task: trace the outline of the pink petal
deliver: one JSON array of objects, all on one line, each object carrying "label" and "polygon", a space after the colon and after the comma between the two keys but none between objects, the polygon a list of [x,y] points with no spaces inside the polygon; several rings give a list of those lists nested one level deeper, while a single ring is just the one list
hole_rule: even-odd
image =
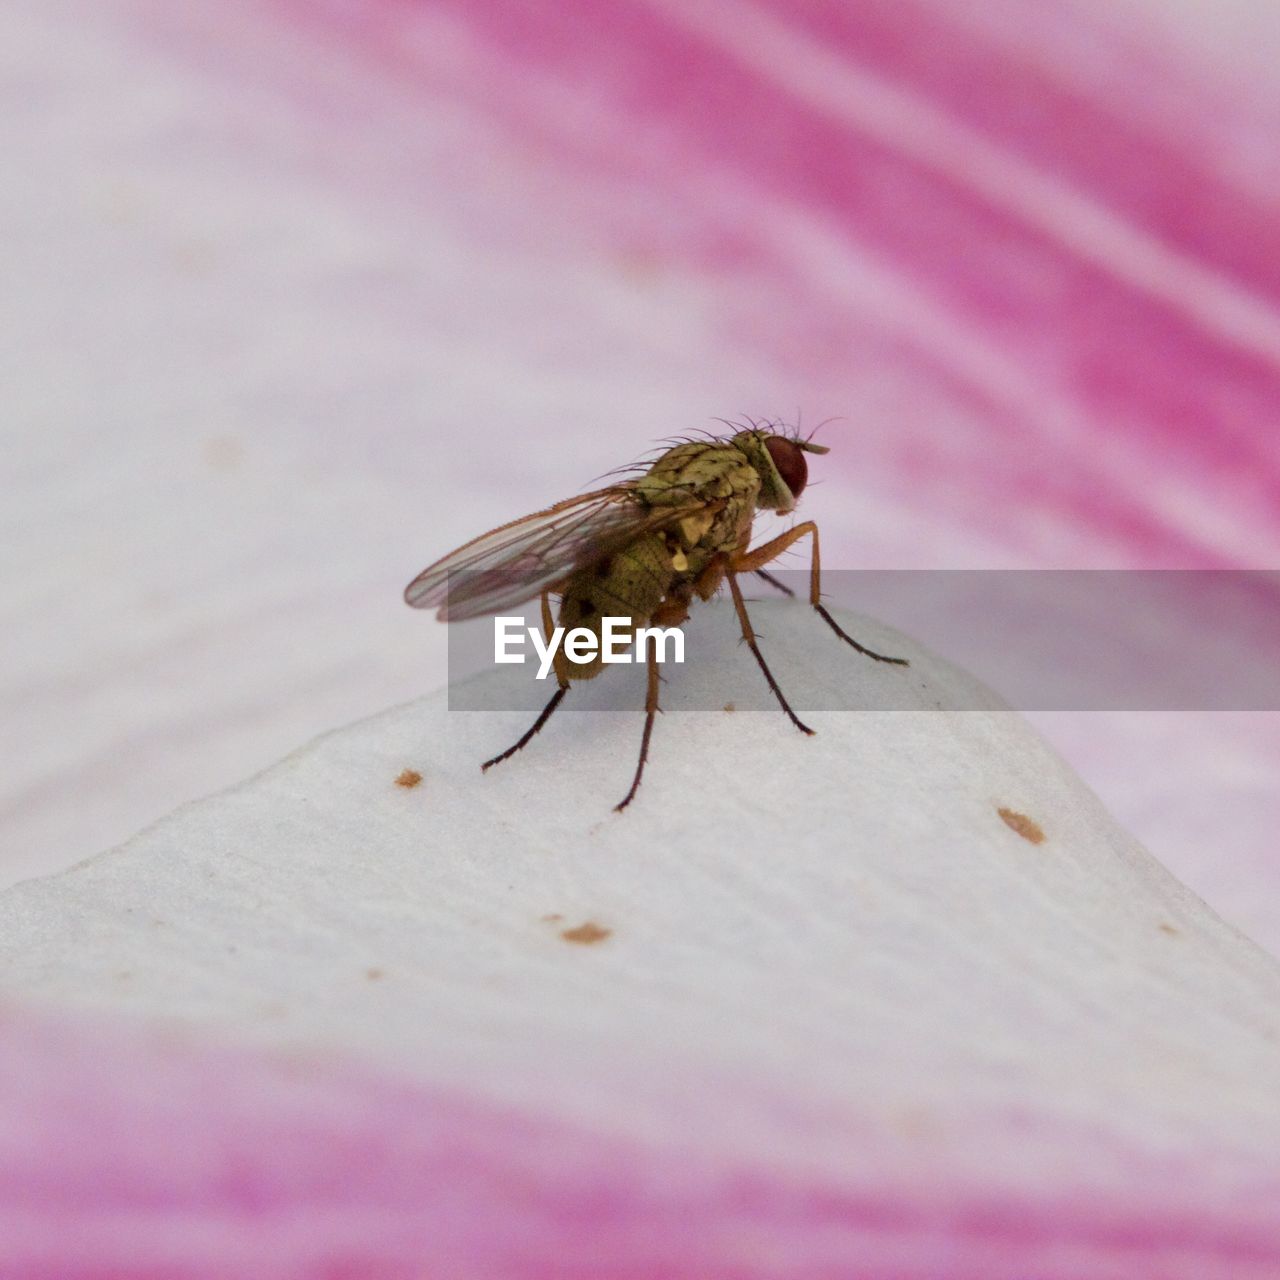
[{"label": "pink petal", "polygon": [[[954,1280],[1042,1277],[1263,1277],[1280,1263],[1280,1231],[1273,1212],[1280,1184],[1233,1166],[1229,1153],[1201,1152],[1220,1169],[1212,1189],[1198,1178],[1192,1194],[1183,1168],[1087,1131],[1026,1131],[1027,1145],[1054,1144],[1067,1159],[1103,1150],[1133,1181],[1121,1197],[1086,1184],[1047,1200],[1029,1185],[962,1194],[941,1185],[924,1149],[914,1170],[901,1167],[901,1134],[870,1132],[841,1116],[791,1116],[859,1154],[843,1171],[780,1169],[768,1155],[735,1161],[701,1145],[627,1141],[315,1056],[286,1059],[200,1049],[177,1039],[107,1029],[92,1022],[52,1021],[9,1009],[0,1039],[0,1105],[6,1118],[0,1165],[0,1271],[15,1280],[79,1280],[151,1276],[217,1277],[320,1276],[357,1280],[427,1274],[488,1280],[596,1277],[720,1280],[860,1274]],[[1017,1121],[995,1115],[993,1127]]]},{"label": "pink petal", "polygon": [[[596,250],[619,250],[723,281],[722,332],[822,400],[848,401],[861,382],[890,378],[895,394],[892,434],[856,423],[858,477],[873,463],[896,476],[895,492],[941,508],[967,527],[1050,556],[1077,554],[1086,529],[1095,555],[1121,551],[1125,562],[1177,565],[1266,564],[1280,547],[1280,471],[1269,438],[1280,385],[1280,330],[1274,269],[1280,238],[1270,207],[1276,184],[1261,190],[1223,156],[1222,123],[1232,125],[1227,145],[1262,147],[1276,113],[1218,90],[1227,116],[1210,132],[1201,85],[1168,56],[1105,36],[1089,8],[1022,22],[1024,45],[943,5],[761,6],[656,3],[523,5],[493,0],[486,4],[370,7],[352,24],[345,9],[284,6],[294,21],[312,29],[341,13],[341,36],[363,67],[428,95],[447,87],[541,158],[575,177],[567,199],[529,231],[547,252],[569,224]],[[1134,108],[1154,93],[1180,106],[1154,122]],[[1071,75],[1096,91],[1089,97],[1066,81],[1059,35],[1071,37]],[[590,200],[595,225],[565,221]],[[990,506],[993,483],[1018,500]],[[1043,541],[1046,518],[1060,523],[1053,541]],[[734,280],[754,282],[748,298]]]}]

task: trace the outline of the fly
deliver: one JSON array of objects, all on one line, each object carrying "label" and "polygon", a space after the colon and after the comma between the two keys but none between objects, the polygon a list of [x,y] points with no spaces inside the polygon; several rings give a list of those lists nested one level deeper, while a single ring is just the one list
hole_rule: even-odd
[{"label": "fly", "polygon": [[[809,602],[837,636],[871,660],[906,666],[907,660],[873,652],[845,633],[821,602],[819,540],[817,524],[807,520],[754,548],[749,548],[756,511],[792,512],[808,481],[806,454],[826,454],[827,448],[768,427],[754,426],[727,436],[684,441],[667,449],[638,476],[561,502],[483,534],[426,568],[406,587],[405,600],[414,608],[436,608],[439,620],[458,621],[495,613],[540,596],[543,628],[549,638],[553,630],[552,594],[559,597],[557,620],[566,631],[583,626],[599,635],[604,617],[630,619],[630,626],[677,626],[687,620],[694,599],[707,600],[727,581],[743,637],[783,711],[803,734],[813,734],[788,703],[760,651],[738,579],[753,571],[788,594],[794,594],[763,568],[802,538],[811,538]],[[577,662],[559,648],[554,661],[557,689],[529,729],[511,747],[481,764],[484,771],[518,753],[543,728],[575,680],[593,679],[604,668],[599,644],[593,658]],[[635,797],[643,775],[659,701],[659,669],[656,646],[649,647],[644,725],[633,783],[615,810],[624,810]]]}]

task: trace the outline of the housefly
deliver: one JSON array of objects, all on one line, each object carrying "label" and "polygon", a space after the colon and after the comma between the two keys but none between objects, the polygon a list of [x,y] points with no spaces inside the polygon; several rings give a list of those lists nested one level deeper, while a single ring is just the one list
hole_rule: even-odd
[{"label": "housefly", "polygon": [[[687,619],[693,600],[707,600],[727,581],[743,637],[783,711],[802,733],[814,732],[794,712],[767,665],[749,619],[738,577],[753,572],[792,594],[763,568],[803,537],[811,540],[809,603],[841,640],[874,661],[906,665],[906,660],[873,652],[845,633],[821,602],[818,528],[812,520],[801,523],[751,549],[753,519],[760,509],[790,514],[809,479],[806,454],[825,454],[828,449],[767,423],[719,437],[684,440],[666,449],[638,475],[562,502],[484,533],[426,568],[405,589],[405,600],[414,608],[436,608],[439,620],[458,621],[495,613],[540,597],[543,627],[549,638],[553,630],[551,595],[559,597],[557,622],[567,630],[583,626],[599,635],[602,618],[628,619],[631,626],[677,626]],[[529,729],[511,747],[483,763],[484,771],[516,754],[542,729],[575,680],[592,679],[603,669],[600,645],[591,659],[576,661],[560,648],[554,660],[557,689]],[[649,646],[644,726],[632,785],[615,809],[624,810],[637,793],[646,764],[659,697],[657,646]]]}]

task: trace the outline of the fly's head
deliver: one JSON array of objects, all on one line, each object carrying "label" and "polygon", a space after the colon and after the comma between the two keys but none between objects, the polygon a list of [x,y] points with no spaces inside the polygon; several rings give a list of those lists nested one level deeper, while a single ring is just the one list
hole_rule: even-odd
[{"label": "fly's head", "polygon": [[732,443],[747,459],[760,477],[761,486],[757,501],[757,506],[786,514],[793,510],[807,483],[808,471],[805,453],[826,454],[828,448],[797,437],[780,434],[772,430],[753,429],[735,434]]}]

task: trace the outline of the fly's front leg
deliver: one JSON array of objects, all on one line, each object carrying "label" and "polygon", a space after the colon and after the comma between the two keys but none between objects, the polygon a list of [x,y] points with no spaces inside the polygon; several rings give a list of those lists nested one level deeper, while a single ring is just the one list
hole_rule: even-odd
[{"label": "fly's front leg", "polygon": [[742,631],[743,638],[753,654],[765,677],[768,686],[777,699],[782,708],[797,727],[806,734],[811,735],[815,732],[800,720],[786,699],[771,672],[759,648],[754,630],[750,622],[741,590],[734,573],[731,571],[726,574]]},{"label": "fly's front leg", "polygon": [[615,806],[615,811],[621,812],[628,806],[636,794],[641,781],[647,758],[655,717],[659,709],[659,669],[657,644],[651,642],[648,646],[648,682],[645,708],[646,716],[636,771],[630,788],[623,800]]},{"label": "fly's front leg", "polygon": [[817,525],[811,521],[806,521],[753,550],[735,557],[731,573],[746,572],[759,572],[761,566],[770,562],[801,538],[807,536],[812,536],[812,550],[810,580],[810,603],[838,636],[862,654],[876,661],[905,666],[910,664],[907,659],[887,656],[868,649],[855,640],[844,631],[821,602],[819,538]]},{"label": "fly's front leg", "polygon": [[[569,690],[569,683],[561,667],[561,654],[557,653],[554,665],[557,678],[558,688],[528,731],[512,746],[500,754],[484,762],[481,766],[482,772],[516,754],[540,731]],[[554,626],[548,591],[541,594],[541,615],[546,642],[550,645]]]}]

